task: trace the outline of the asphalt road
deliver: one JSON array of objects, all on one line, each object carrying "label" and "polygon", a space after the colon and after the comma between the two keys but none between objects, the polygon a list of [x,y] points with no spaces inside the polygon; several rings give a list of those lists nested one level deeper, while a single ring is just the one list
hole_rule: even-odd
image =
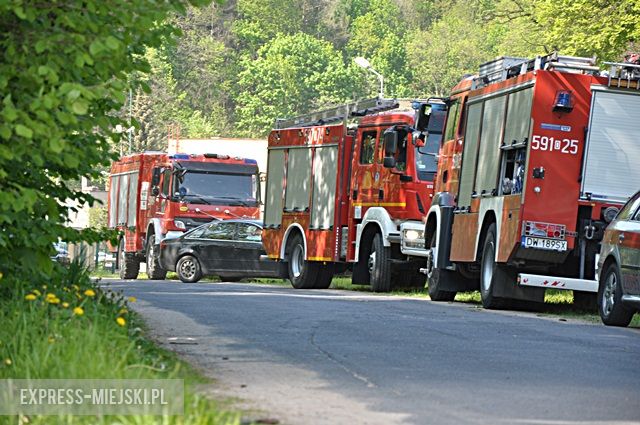
[{"label": "asphalt road", "polygon": [[256,414],[276,419],[285,424],[575,424],[640,424],[640,334],[639,330],[611,328],[600,325],[537,317],[533,314],[484,311],[476,306],[456,303],[451,304],[343,291],[306,291],[251,284],[203,283],[189,285],[175,282],[111,281],[110,285],[138,298],[133,307],[145,317],[155,338],[217,380],[211,391],[218,397],[239,397],[242,407],[261,410]]}]

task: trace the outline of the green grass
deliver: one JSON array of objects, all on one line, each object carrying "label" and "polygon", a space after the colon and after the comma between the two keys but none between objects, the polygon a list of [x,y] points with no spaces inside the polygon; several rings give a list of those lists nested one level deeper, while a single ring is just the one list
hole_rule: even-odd
[{"label": "green grass", "polygon": [[[573,291],[547,290],[545,294],[545,300],[543,305],[536,306],[535,312],[540,316],[545,317],[556,317],[564,319],[575,319],[582,320],[594,323],[601,323],[601,320],[596,311],[589,311],[573,306]],[[334,278],[331,285],[331,289],[364,292],[370,292],[370,287],[367,285],[355,285],[351,283],[350,277],[343,276],[339,276]],[[481,305],[481,300],[479,291],[473,291],[471,292],[462,292],[457,294],[455,300],[457,302],[477,305]],[[430,299],[426,290],[411,289],[409,290],[395,290],[383,295],[393,295],[397,296],[421,298],[426,300]],[[278,279],[251,279],[250,282],[290,287],[290,283],[286,280]],[[629,327],[640,328],[640,314],[636,314],[633,319]]]},{"label": "green grass", "polygon": [[[185,415],[161,418],[157,416],[57,416],[37,416],[28,418],[28,423],[36,424],[61,423],[86,424],[154,424],[160,422],[164,424],[237,424],[240,420],[239,414],[227,411],[224,406],[199,394],[195,387],[207,381],[173,354],[160,348],[145,336],[144,325],[138,316],[130,311],[131,299],[125,299],[122,294],[97,288],[79,267],[72,264],[62,277],[43,284],[34,285],[29,283],[11,281],[5,277],[0,283],[0,379],[12,378],[17,379],[183,379],[185,383]],[[0,423],[19,423],[19,418],[0,416]]]}]

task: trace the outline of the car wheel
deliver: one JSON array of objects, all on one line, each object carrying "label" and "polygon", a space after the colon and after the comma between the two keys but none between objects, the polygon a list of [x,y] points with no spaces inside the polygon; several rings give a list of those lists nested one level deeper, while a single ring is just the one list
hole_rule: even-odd
[{"label": "car wheel", "polygon": [[627,327],[634,315],[634,311],[623,305],[622,300],[621,276],[617,264],[614,262],[608,265],[601,276],[597,297],[599,314],[604,324],[610,326],[616,326]]},{"label": "car wheel", "polygon": [[434,253],[437,248],[436,243],[436,236],[435,234],[431,237],[430,250],[427,256],[427,275],[428,293],[431,300],[439,302],[449,302],[454,300],[457,293],[456,291],[449,291],[441,289],[451,277],[452,272],[449,270],[442,270],[436,266]]},{"label": "car wheel", "polygon": [[129,252],[125,252],[124,248],[125,246],[125,241],[123,237],[118,246],[118,251],[119,275],[121,279],[125,279],[129,280],[133,279],[137,279],[139,272],[140,262],[134,253]]},{"label": "car wheel", "polygon": [[198,260],[194,257],[190,255],[185,255],[178,260],[176,267],[176,271],[179,278],[182,282],[187,283],[194,283],[200,280],[202,276],[201,266]]},{"label": "car wheel", "polygon": [[501,309],[508,308],[510,300],[508,299],[496,297],[494,294],[496,288],[500,286],[504,286],[515,282],[515,275],[514,282],[508,282],[512,276],[507,266],[499,264],[495,262],[496,243],[496,227],[495,223],[489,226],[485,239],[482,253],[480,281],[480,290],[483,307],[489,309]]},{"label": "car wheel", "polygon": [[371,243],[371,250],[367,260],[366,258],[370,277],[371,289],[375,292],[389,292],[391,289],[391,275],[390,252],[390,248],[384,246],[381,235],[380,233],[376,233]]},{"label": "car wheel", "polygon": [[318,276],[318,263],[307,261],[302,238],[298,233],[291,238],[288,244],[288,266],[289,278],[293,287],[297,289],[314,289],[315,287]]},{"label": "car wheel", "polygon": [[155,242],[155,235],[151,234],[147,243],[146,255],[147,274],[149,279],[156,280],[163,280],[166,278],[167,272],[166,270],[162,268],[159,262],[159,256],[157,250],[159,247]]}]

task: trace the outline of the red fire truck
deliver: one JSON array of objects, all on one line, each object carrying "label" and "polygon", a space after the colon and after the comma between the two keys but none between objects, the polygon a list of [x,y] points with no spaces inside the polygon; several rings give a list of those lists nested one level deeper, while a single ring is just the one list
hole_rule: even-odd
[{"label": "red fire truck", "polygon": [[466,78],[454,88],[449,100],[445,134],[440,154],[433,201],[426,216],[425,247],[429,293],[433,300],[452,300],[457,291],[480,289],[483,305],[487,308],[504,308],[511,300],[542,301],[546,288],[573,290],[575,299],[590,300],[597,289],[595,267],[604,228],[628,197],[640,188],[640,168],[636,162],[640,155],[640,112],[639,67],[626,64],[613,64],[609,76],[601,76],[594,59],[551,55],[530,60],[504,57],[482,65],[478,76]]},{"label": "red fire truck", "polygon": [[109,183],[108,214],[108,225],[123,232],[117,249],[120,274],[122,279],[134,279],[138,277],[140,262],[146,262],[149,279],[164,279],[166,272],[158,265],[157,248],[162,239],[178,236],[187,230],[212,220],[234,217],[259,217],[259,175],[256,161],[213,154],[198,155],[147,152],[126,156],[112,164]]},{"label": "red fire truck", "polygon": [[[281,262],[282,276],[290,279],[294,288],[328,288],[335,272],[351,264],[353,283],[371,285],[373,291],[389,291],[393,280],[407,286],[424,286],[426,278],[417,271],[425,259],[415,258],[410,261],[405,251],[424,246],[422,225],[405,240],[401,238],[401,226],[409,221],[419,225],[431,202],[438,149],[446,108],[442,100],[414,101],[411,108],[404,109],[396,100],[374,98],[287,120],[278,120],[268,139],[268,166],[263,241],[268,258]],[[359,124],[349,125],[348,120],[359,117]]]}]

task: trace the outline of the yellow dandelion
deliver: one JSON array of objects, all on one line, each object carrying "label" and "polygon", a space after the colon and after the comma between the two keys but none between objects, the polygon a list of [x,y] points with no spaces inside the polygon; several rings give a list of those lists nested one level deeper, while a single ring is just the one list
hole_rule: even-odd
[{"label": "yellow dandelion", "polygon": [[58,304],[60,303],[60,299],[56,297],[51,297],[53,298],[48,298],[46,301],[51,304]]},{"label": "yellow dandelion", "polygon": [[63,308],[67,308],[69,307],[69,303],[67,302],[63,302],[62,305]]},{"label": "yellow dandelion", "polygon": [[4,361],[4,363],[8,366],[12,365],[12,360],[10,358],[6,358]]},{"label": "yellow dandelion", "polygon": [[33,294],[29,294],[25,296],[25,300],[30,301],[36,300],[37,297]]},{"label": "yellow dandelion", "polygon": [[52,293],[47,293],[46,295],[46,299],[56,298],[56,295]]},{"label": "yellow dandelion", "polygon": [[129,302],[134,303],[137,301],[136,297],[132,296],[131,295],[128,299]]},{"label": "yellow dandelion", "polygon": [[92,289],[88,289],[84,291],[84,295],[88,296],[89,297],[94,297],[96,295],[94,291]]},{"label": "yellow dandelion", "polygon": [[84,313],[84,309],[81,307],[75,307],[73,310],[73,315],[75,315],[82,316]]},{"label": "yellow dandelion", "polygon": [[120,317],[119,316],[116,320],[117,324],[121,326],[125,326],[126,322],[126,320],[124,318]]}]

